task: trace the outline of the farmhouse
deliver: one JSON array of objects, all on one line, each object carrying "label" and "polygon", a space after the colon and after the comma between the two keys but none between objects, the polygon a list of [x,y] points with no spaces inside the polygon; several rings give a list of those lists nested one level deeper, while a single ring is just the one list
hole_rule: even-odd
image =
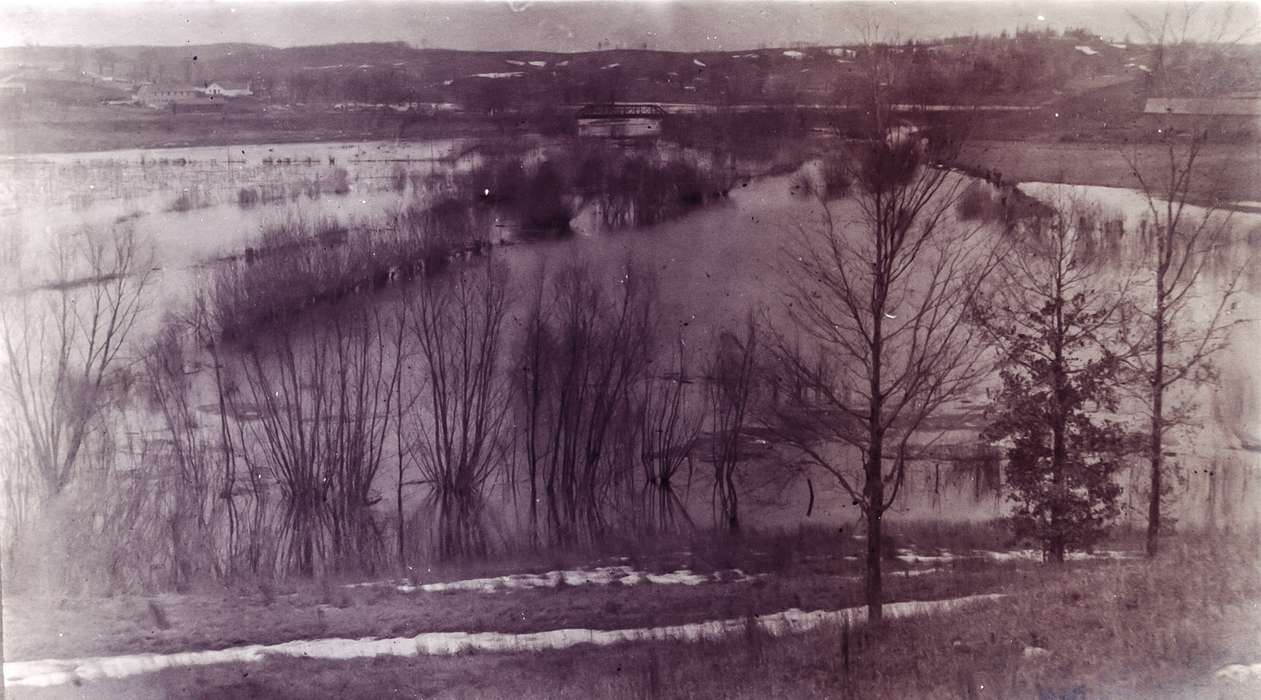
[{"label": "farmhouse", "polygon": [[197,100],[204,97],[194,86],[146,84],[140,87],[135,94],[135,101],[150,107],[163,108],[175,102]]},{"label": "farmhouse", "polygon": [[1232,95],[1227,96],[1196,98],[1148,98],[1144,103],[1143,116],[1151,128],[1169,127],[1176,129],[1190,128],[1224,137],[1245,137],[1256,133],[1261,125],[1261,98],[1255,95]]},{"label": "farmhouse", "polygon": [[207,84],[200,91],[209,96],[218,97],[244,97],[253,95],[251,82],[239,83],[235,83],[223,81],[218,81]]},{"label": "farmhouse", "polygon": [[654,104],[637,104],[615,103],[600,105],[588,105],[579,110],[577,118],[579,136],[603,137],[626,137],[655,136],[659,134],[666,115],[664,108]]}]

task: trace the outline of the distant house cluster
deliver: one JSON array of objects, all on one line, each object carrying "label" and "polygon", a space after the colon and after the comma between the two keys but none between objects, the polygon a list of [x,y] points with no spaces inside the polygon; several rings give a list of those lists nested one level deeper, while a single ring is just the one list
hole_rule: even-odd
[{"label": "distant house cluster", "polygon": [[216,99],[227,98],[249,97],[253,95],[250,83],[233,83],[222,81],[215,81],[201,86],[158,84],[144,84],[139,87],[132,100],[136,103],[155,108],[169,108],[173,111],[192,111],[204,106],[206,111],[217,111],[218,107],[212,108],[212,104],[222,106]]}]

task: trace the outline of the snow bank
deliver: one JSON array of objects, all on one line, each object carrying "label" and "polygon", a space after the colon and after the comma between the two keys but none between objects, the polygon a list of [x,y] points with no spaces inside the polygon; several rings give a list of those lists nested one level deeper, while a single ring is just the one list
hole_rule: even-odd
[{"label": "snow bank", "polygon": [[1261,681],[1261,662],[1249,665],[1241,664],[1232,664],[1222,668],[1214,675],[1218,679],[1227,680],[1241,683]]},{"label": "snow bank", "polygon": [[[936,554],[920,554],[910,549],[898,549],[896,555],[898,560],[908,563],[939,563],[955,561],[961,559],[971,559],[982,558],[998,562],[1023,561],[1042,561],[1041,550],[1028,549],[1004,551],[977,550],[970,554],[958,555],[944,550]],[[1102,550],[1091,553],[1083,552],[1068,552],[1065,559],[1072,561],[1099,560],[1124,560],[1140,558],[1139,553],[1113,550]]]},{"label": "snow bank", "polygon": [[391,581],[348,584],[348,587],[366,587],[389,586],[405,593],[419,592],[437,593],[451,591],[471,591],[490,592],[536,588],[554,588],[563,584],[569,586],[622,584],[631,585],[646,583],[665,585],[687,585],[692,586],[715,581],[741,581],[754,579],[738,569],[704,574],[699,574],[687,569],[661,574],[654,574],[638,571],[629,566],[619,565],[586,569],[551,571],[539,574],[522,574],[422,584],[415,584],[405,581]]},{"label": "snow bank", "polygon": [[[423,633],[414,637],[304,640],[268,645],[253,645],[209,651],[9,662],[4,664],[4,678],[6,685],[42,687],[109,678],[122,678],[169,668],[191,667],[234,662],[259,662],[269,655],[338,660],[387,656],[450,655],[468,651],[529,652],[563,649],[586,643],[603,646],[636,641],[659,640],[696,641],[718,638],[745,630],[748,619],[738,618],[668,626],[614,630],[562,629],[523,634],[487,633]],[[754,622],[768,633],[776,636],[807,631],[826,624],[860,623],[866,620],[866,608],[806,612],[796,608],[753,618]],[[1003,594],[985,594],[938,601],[908,601],[884,605],[884,616],[889,619],[944,612],[975,603],[1000,599]]]},{"label": "snow bank", "polygon": [[[1042,561],[1042,551],[1029,549],[1004,552],[990,551],[979,551],[980,556],[996,561],[1004,562],[1021,560],[1036,561]],[[1100,560],[1117,560],[1134,559],[1139,557],[1138,553],[1107,550],[1090,553],[1084,552],[1070,552],[1066,554],[1065,559],[1071,561]]]},{"label": "snow bank", "polygon": [[896,558],[901,561],[908,563],[937,563],[954,561],[957,557],[953,554],[949,552],[942,552],[936,555],[922,555],[908,549],[897,550]]}]

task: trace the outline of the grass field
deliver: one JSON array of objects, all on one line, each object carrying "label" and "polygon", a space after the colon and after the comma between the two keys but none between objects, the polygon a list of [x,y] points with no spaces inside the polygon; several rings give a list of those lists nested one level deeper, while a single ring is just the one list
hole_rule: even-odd
[{"label": "grass field", "polygon": [[[1261,687],[1215,677],[1226,665],[1261,661],[1261,574],[1254,539],[1217,543],[1189,537],[1172,540],[1160,560],[1084,561],[1059,566],[962,558],[935,566],[934,575],[906,576],[925,565],[891,561],[887,600],[928,600],[985,592],[1007,593],[1007,597],[956,612],[888,622],[879,629],[834,627],[775,638],[755,626],[719,642],[648,642],[531,653],[465,653],[448,657],[386,657],[341,661],[269,657],[261,662],[172,669],[125,678],[43,688],[10,688],[9,697],[512,697],[516,698],[655,697],[1057,697],[1254,697]],[[704,541],[635,554],[636,566],[646,570],[740,564],[751,579],[695,585],[574,586],[506,592],[402,593],[385,588],[347,589],[333,582],[298,584],[271,591],[224,591],[217,594],[52,601],[46,610],[26,606],[32,598],[16,598],[6,616],[7,657],[12,660],[149,651],[204,649],[288,639],[403,636],[442,630],[519,632],[577,627],[611,629],[727,618],[787,609],[836,609],[860,604],[862,566],[820,531],[754,539],[751,546],[732,548]],[[953,552],[1001,545],[996,528],[960,539],[960,532],[913,525],[899,533],[898,547],[928,554],[954,540]],[[476,573],[467,568],[426,572],[427,581]],[[843,546],[857,551],[860,544],[847,538]],[[94,631],[72,639],[71,629]]]},{"label": "grass field", "polygon": [[[1138,162],[1144,172],[1158,172],[1161,167],[1168,168],[1159,144],[1074,143],[1024,141],[975,141],[967,144],[961,158],[965,163],[993,169],[1014,180],[1137,188],[1141,185],[1132,173],[1128,159]],[[1192,182],[1192,195],[1198,203],[1218,197],[1231,201],[1261,201],[1261,143],[1236,144],[1211,143],[1203,148],[1197,170],[1206,175]]]}]

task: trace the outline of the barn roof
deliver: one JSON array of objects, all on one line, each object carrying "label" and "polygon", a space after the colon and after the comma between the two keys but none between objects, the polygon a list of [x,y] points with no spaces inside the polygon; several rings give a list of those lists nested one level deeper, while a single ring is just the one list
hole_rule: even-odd
[{"label": "barn roof", "polygon": [[1150,98],[1146,100],[1144,112],[1150,114],[1215,115],[1222,116],[1261,116],[1261,99],[1251,98],[1218,97],[1214,98]]}]

